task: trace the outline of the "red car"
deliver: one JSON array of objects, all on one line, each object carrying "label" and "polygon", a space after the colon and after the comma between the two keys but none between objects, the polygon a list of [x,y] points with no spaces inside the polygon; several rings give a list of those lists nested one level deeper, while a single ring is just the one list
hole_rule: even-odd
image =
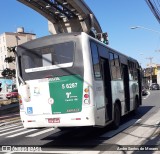
[{"label": "red car", "polygon": [[19,90],[15,89],[13,90],[7,94],[6,93],[6,98],[9,99],[14,98],[18,98],[18,91]]}]

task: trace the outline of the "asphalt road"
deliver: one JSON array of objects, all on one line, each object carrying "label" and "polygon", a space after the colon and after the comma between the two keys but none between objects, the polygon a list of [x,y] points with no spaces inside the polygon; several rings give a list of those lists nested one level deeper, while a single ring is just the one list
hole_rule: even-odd
[{"label": "asphalt road", "polygon": [[[105,128],[80,128],[70,129],[63,131],[53,128],[31,129],[24,129],[20,121],[14,123],[12,121],[6,125],[0,125],[0,145],[1,149],[5,154],[10,148],[14,151],[8,153],[19,153],[15,150],[30,150],[30,154],[34,152],[31,150],[37,150],[37,152],[37,153],[41,153],[38,150],[42,150],[41,154],[42,153],[84,153],[82,154],[95,153],[95,154],[102,153],[143,153],[147,154],[156,153],[156,154],[160,153],[160,136],[160,91],[150,91],[148,95],[143,97],[143,104],[138,110],[136,115],[131,114],[127,116],[123,117],[122,123],[118,130],[111,130],[109,126]],[[158,147],[154,145],[159,145]]]}]

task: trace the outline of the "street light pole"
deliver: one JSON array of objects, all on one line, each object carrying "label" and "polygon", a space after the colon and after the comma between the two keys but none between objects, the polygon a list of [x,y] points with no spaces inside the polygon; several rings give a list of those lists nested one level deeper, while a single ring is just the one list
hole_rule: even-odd
[{"label": "street light pole", "polygon": [[[148,28],[141,26],[133,26],[129,28],[132,29],[139,29],[137,28],[148,30],[158,34],[160,34],[160,32],[156,30],[149,28]],[[153,57],[148,57],[150,58],[146,58],[150,60],[150,86],[152,83],[152,79],[153,81],[152,74],[153,74],[152,61]]]},{"label": "street light pole", "polygon": [[132,26],[134,27],[130,27],[130,29],[138,29],[139,28],[147,30],[160,34],[160,32],[153,29],[148,28],[141,26]]}]

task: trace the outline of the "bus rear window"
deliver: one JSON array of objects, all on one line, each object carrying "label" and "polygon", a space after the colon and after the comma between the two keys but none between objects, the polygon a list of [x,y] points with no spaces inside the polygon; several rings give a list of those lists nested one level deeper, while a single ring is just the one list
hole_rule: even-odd
[{"label": "bus rear window", "polygon": [[73,64],[74,42],[67,42],[65,43],[57,44],[34,49],[30,50],[26,50],[25,54],[24,52],[23,54],[23,58],[22,62],[23,62],[25,68],[25,72],[27,73],[39,71],[54,69],[67,67],[71,67]]}]

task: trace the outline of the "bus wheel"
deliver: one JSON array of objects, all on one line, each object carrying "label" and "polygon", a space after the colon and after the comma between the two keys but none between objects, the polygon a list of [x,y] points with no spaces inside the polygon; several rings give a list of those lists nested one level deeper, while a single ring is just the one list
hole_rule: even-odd
[{"label": "bus wheel", "polygon": [[139,106],[138,96],[137,98],[136,96],[135,100],[133,113],[135,116],[137,114],[137,110]]},{"label": "bus wheel", "polygon": [[114,113],[114,119],[112,125],[113,129],[117,129],[119,127],[121,119],[121,113],[120,108],[118,104],[115,104]]},{"label": "bus wheel", "polygon": [[135,110],[139,107],[139,103],[138,98],[137,96],[135,99]]}]

